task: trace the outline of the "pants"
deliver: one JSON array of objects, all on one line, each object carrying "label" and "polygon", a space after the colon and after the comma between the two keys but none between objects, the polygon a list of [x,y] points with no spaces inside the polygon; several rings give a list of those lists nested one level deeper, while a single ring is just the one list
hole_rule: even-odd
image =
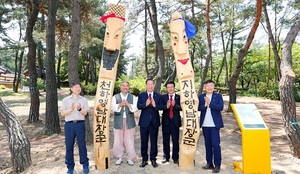
[{"label": "pants", "polygon": [[148,127],[140,127],[141,146],[141,153],[143,161],[148,161],[148,146],[149,136],[150,138],[150,142],[151,146],[150,151],[150,160],[156,160],[157,152],[158,154],[157,146],[158,128],[158,127],[153,126],[152,122],[151,121]]},{"label": "pants", "polygon": [[179,158],[179,127],[175,126],[174,121],[175,120],[170,120],[170,123],[167,125],[162,125],[163,144],[163,150],[165,159],[169,160],[170,158],[170,135],[172,138],[172,142],[173,146],[172,153],[172,159],[174,160],[178,160]]},{"label": "pants", "polygon": [[220,129],[213,127],[202,127],[203,131],[204,138],[205,144],[206,154],[206,158],[207,164],[213,164],[212,160],[213,161],[214,159],[214,165],[217,166],[221,166],[221,156],[220,137]]},{"label": "pants", "polygon": [[123,118],[123,128],[122,130],[116,129],[114,129],[114,136],[113,153],[116,159],[121,158],[122,158],[124,150],[124,145],[125,147],[128,160],[134,160],[136,156],[136,153],[134,147],[135,129],[136,128],[127,129],[126,120],[126,118]]},{"label": "pants", "polygon": [[65,165],[66,163],[68,169],[74,169],[75,164],[74,161],[74,149],[75,137],[77,138],[78,146],[79,150],[80,162],[83,166],[89,166],[89,160],[87,156],[87,152],[85,138],[85,123],[83,122],[74,123],[70,122],[66,122],[64,126],[65,136],[66,153],[65,160]]}]

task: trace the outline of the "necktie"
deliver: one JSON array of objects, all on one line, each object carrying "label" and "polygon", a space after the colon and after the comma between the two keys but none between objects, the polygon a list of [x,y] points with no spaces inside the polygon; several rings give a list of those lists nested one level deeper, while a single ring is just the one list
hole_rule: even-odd
[{"label": "necktie", "polygon": [[152,106],[152,102],[151,104],[152,100],[151,94],[149,94],[150,106]]},{"label": "necktie", "polygon": [[170,95],[170,105],[169,110],[170,108],[169,113],[169,117],[172,118],[173,118],[173,104],[172,106],[173,97],[172,99],[173,95]]}]

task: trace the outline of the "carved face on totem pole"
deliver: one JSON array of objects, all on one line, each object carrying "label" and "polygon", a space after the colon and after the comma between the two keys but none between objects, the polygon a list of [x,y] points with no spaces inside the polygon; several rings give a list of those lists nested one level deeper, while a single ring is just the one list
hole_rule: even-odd
[{"label": "carved face on totem pole", "polygon": [[123,36],[123,32],[124,28],[125,18],[116,16],[116,14],[114,13],[109,14],[109,15],[101,17],[101,21],[106,23],[106,28],[104,40],[103,53],[103,67],[107,69],[108,70],[112,70],[112,69],[115,65],[117,59],[118,59],[120,52],[121,44]]},{"label": "carved face on totem pole", "polygon": [[169,26],[170,28],[171,39],[171,43],[174,54],[174,56],[178,70],[181,70],[181,72],[177,71],[178,77],[179,78],[183,78],[193,76],[193,71],[191,65],[190,57],[188,47],[188,39],[196,35],[196,29],[191,23],[181,17],[183,16],[178,12],[174,12],[172,15],[171,21]]},{"label": "carved face on totem pole", "polygon": [[175,60],[179,62],[184,65],[185,64],[189,61],[190,58],[188,54],[188,39],[186,34],[185,25],[185,24],[180,13],[176,12],[172,14],[172,20],[170,24],[171,42],[173,51],[175,55]]}]

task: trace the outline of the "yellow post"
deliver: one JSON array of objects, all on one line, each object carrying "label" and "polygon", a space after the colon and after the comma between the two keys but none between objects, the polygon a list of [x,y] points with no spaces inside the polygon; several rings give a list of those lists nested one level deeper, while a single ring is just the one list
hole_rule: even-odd
[{"label": "yellow post", "polygon": [[260,114],[258,110],[254,104],[231,104],[231,107],[242,133],[242,163],[238,162],[233,162],[234,169],[239,172],[243,172],[245,174],[271,174],[271,168],[270,145],[270,132]]}]

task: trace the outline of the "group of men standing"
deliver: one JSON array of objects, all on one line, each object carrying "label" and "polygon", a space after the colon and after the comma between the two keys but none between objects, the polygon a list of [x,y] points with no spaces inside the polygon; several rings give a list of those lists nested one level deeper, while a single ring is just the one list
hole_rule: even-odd
[{"label": "group of men standing", "polygon": [[113,96],[112,103],[112,109],[114,112],[114,138],[113,153],[116,159],[115,165],[119,165],[122,163],[122,159],[125,145],[127,157],[127,163],[130,165],[134,165],[134,159],[136,155],[134,148],[135,123],[134,112],[140,109],[141,111],[139,122],[140,129],[142,162],[139,167],[145,167],[148,163],[149,156],[148,153],[148,141],[150,136],[150,160],[153,167],[157,167],[156,158],[158,152],[157,143],[158,132],[160,124],[159,110],[163,110],[162,122],[163,128],[163,133],[164,159],[163,163],[169,162],[170,156],[170,134],[172,137],[173,145],[172,158],[176,164],[178,164],[179,154],[179,129],[181,126],[180,109],[181,111],[180,102],[180,96],[175,93],[175,82],[167,82],[166,87],[169,94],[161,95],[154,91],[155,82],[149,78],[146,82],[146,91],[141,93],[136,97],[129,93],[129,82],[122,82],[120,86],[121,92]]},{"label": "group of men standing", "polygon": [[[158,152],[157,143],[160,121],[159,110],[162,110],[162,124],[163,146],[164,159],[163,159],[162,163],[168,163],[171,157],[170,152],[170,137],[172,137],[172,143],[173,147],[172,152],[173,163],[178,164],[179,156],[179,130],[181,126],[181,118],[180,113],[181,109],[180,100],[180,95],[175,93],[175,83],[171,81],[166,83],[167,94],[162,95],[154,91],[155,83],[153,79],[146,79],[146,91],[141,93],[136,97],[129,93],[129,82],[122,82],[120,86],[121,92],[113,96],[112,103],[112,109],[114,113],[114,138],[113,153],[116,160],[115,165],[121,165],[123,158],[124,148],[125,146],[127,157],[127,163],[130,165],[134,165],[134,160],[136,156],[134,145],[135,129],[136,125],[134,117],[134,112],[141,110],[138,124],[140,127],[141,151],[142,161],[139,167],[144,167],[148,165],[149,155],[152,167],[159,167],[156,161]],[[198,110],[201,111],[200,118],[200,127],[202,127],[205,142],[206,154],[206,165],[201,168],[207,170],[211,169],[213,173],[219,173],[221,164],[220,132],[220,128],[224,127],[221,113],[224,105],[222,95],[214,92],[214,83],[211,79],[204,82],[206,93],[199,95],[199,105]],[[148,143],[150,137],[150,154],[148,154]]]},{"label": "group of men standing", "polygon": [[[171,81],[166,83],[167,94],[162,95],[154,91],[155,83],[153,79],[146,79],[146,91],[141,93],[136,97],[129,93],[130,86],[128,82],[122,82],[120,88],[121,92],[113,96],[111,108],[114,114],[114,135],[113,154],[116,159],[115,165],[121,165],[124,154],[124,150],[126,150],[128,165],[133,166],[136,155],[134,145],[136,124],[134,114],[137,110],[141,110],[138,124],[140,127],[141,149],[142,163],[138,166],[144,167],[148,164],[149,156],[153,167],[158,167],[157,160],[158,149],[157,144],[160,121],[159,111],[162,110],[162,124],[163,146],[164,159],[161,163],[168,163],[171,157],[170,152],[170,137],[172,137],[172,158],[174,163],[178,165],[179,155],[179,130],[181,126],[181,118],[180,114],[181,108],[180,95],[175,94],[175,83]],[[77,137],[80,157],[80,162],[83,166],[83,174],[89,174],[89,160],[87,156],[87,151],[85,141],[85,130],[84,117],[89,110],[87,101],[84,97],[80,96],[81,90],[81,83],[73,83],[71,86],[71,95],[64,98],[60,109],[61,115],[65,117],[65,126],[66,160],[65,160],[68,170],[67,174],[73,174],[74,166],[74,147],[75,139]],[[199,105],[198,110],[201,112],[200,117],[200,127],[202,127],[204,137],[206,153],[206,164],[201,168],[207,170],[211,169],[213,173],[219,173],[221,164],[220,128],[224,127],[221,112],[224,106],[222,95],[214,92],[214,83],[211,79],[204,82],[206,93],[199,95]],[[148,143],[150,137],[150,156],[148,153]]]}]

